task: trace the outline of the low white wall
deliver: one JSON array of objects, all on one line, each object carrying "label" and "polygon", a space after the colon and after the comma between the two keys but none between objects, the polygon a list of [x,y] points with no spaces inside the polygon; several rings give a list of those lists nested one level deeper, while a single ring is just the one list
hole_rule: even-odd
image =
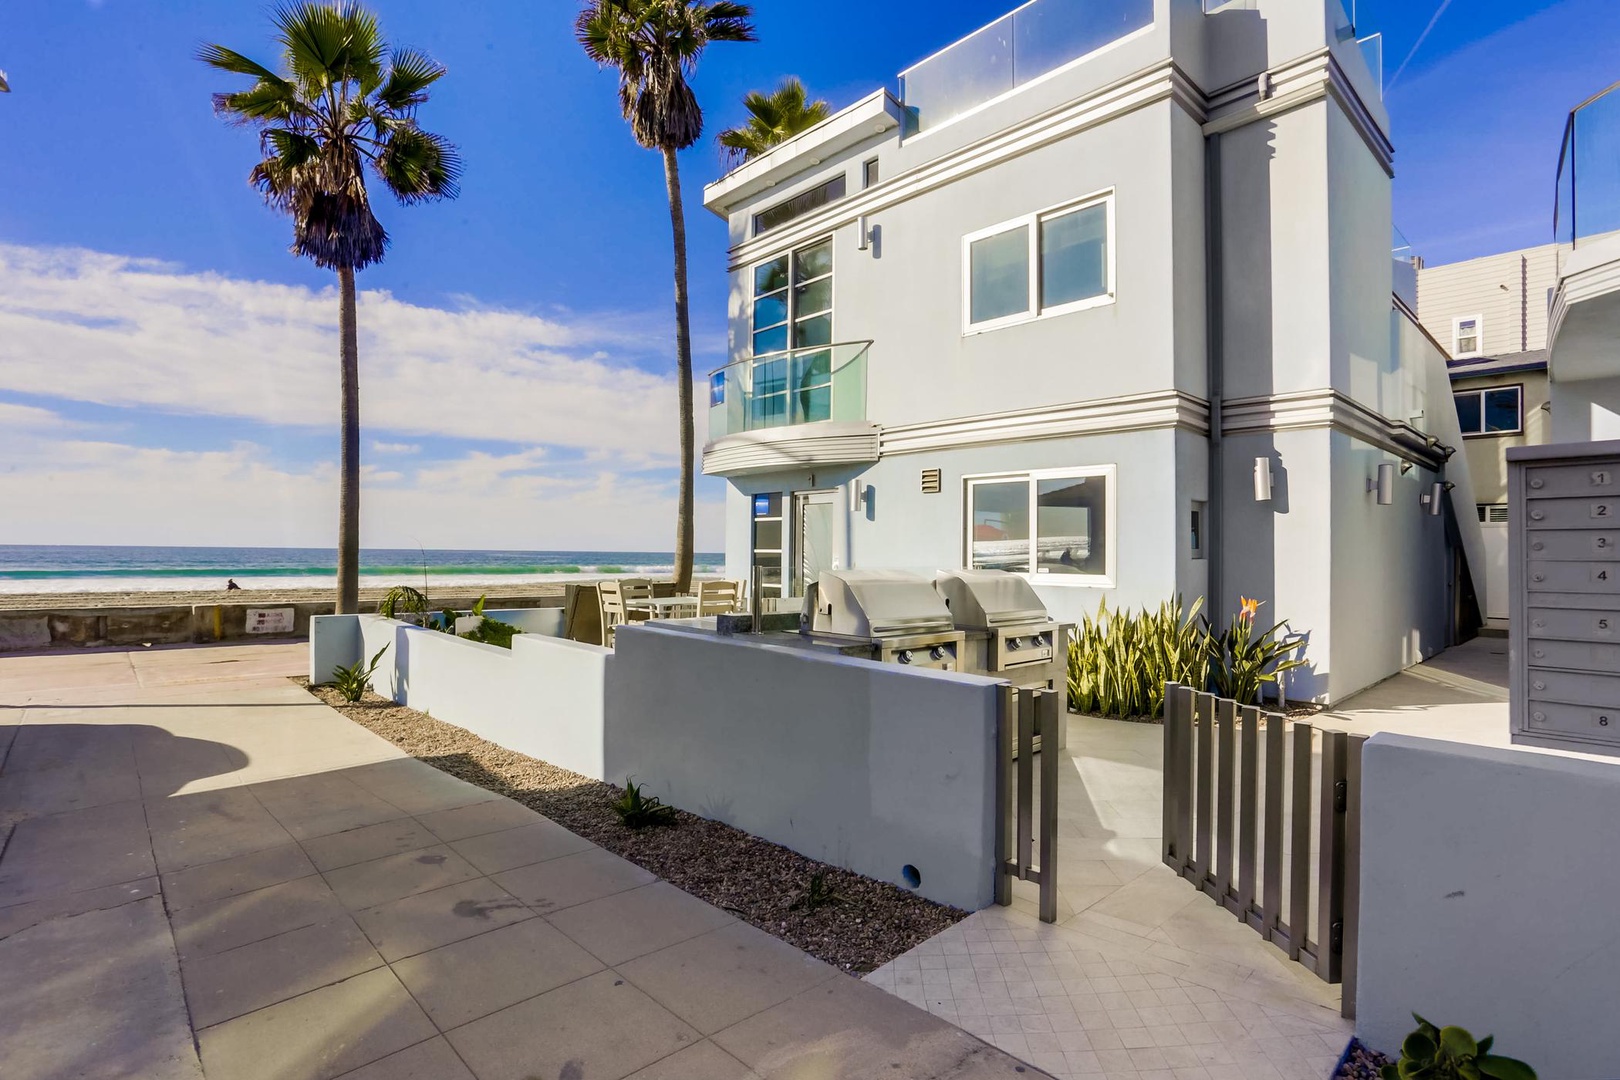
[{"label": "low white wall", "polygon": [[328,681],[314,675],[317,653],[321,663],[341,655],[345,664],[362,652],[368,659],[385,644],[389,645],[374,679],[374,690],[395,701],[461,727],[508,748],[599,780],[606,778],[603,767],[604,687],[612,650],[537,634],[516,635],[509,650],[374,616],[331,616],[311,628],[312,681]]},{"label": "low white wall", "polygon": [[624,626],[616,632],[617,652],[608,675],[606,772],[614,784],[632,775],[665,801],[703,816],[722,821],[817,859],[901,885],[903,866],[916,867],[923,896],[973,911],[993,902],[994,743],[997,683],[990,679],[939,674],[665,627]]},{"label": "low white wall", "polygon": [[1549,1080],[1602,1080],[1620,1075],[1620,1029],[1611,1018],[1620,994],[1620,861],[1613,858],[1615,821],[1620,821],[1620,763],[1380,734],[1365,746],[1357,1013],[1358,1035],[1376,1049],[1393,1052],[1413,1025],[1413,1010],[1439,1025],[1461,1025],[1477,1035],[1495,1034],[1500,1053],[1525,1060]]},{"label": "low white wall", "polygon": [[538,635],[561,639],[564,635],[565,610],[560,607],[487,610],[483,613],[488,617],[515,626],[526,634]]}]

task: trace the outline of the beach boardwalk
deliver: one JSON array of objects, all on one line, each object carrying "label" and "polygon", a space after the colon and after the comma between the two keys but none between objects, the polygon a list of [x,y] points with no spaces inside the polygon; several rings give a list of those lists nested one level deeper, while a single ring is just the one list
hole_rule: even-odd
[{"label": "beach boardwalk", "polygon": [[[288,679],[308,667],[303,643],[0,655],[0,1071],[9,1080],[132,1078],[147,1080],[399,1080],[585,1080],[777,1077],[1026,1077],[1043,1075],[945,1021],[811,958],[504,798],[421,763],[317,701]],[[522,878],[521,899],[501,886]]]}]

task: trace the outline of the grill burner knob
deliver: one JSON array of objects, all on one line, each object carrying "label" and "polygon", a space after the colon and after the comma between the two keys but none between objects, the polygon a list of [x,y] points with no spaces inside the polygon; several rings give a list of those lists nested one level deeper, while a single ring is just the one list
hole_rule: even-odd
[{"label": "grill burner knob", "polygon": [[946,654],[943,646],[936,645],[931,648],[930,653],[931,658],[936,661],[944,660]]},{"label": "grill burner knob", "polygon": [[1016,637],[1011,637],[1007,639],[1007,646],[1010,651],[1016,651],[1022,647],[1021,639]]},{"label": "grill burner knob", "polygon": [[912,663],[912,652],[909,650],[901,650],[897,655],[897,663],[908,665]]}]

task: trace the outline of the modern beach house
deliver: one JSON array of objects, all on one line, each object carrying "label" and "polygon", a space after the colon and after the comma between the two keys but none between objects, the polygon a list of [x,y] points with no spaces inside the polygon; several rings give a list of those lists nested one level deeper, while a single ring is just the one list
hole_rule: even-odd
[{"label": "modern beach house", "polygon": [[904,71],[895,92],[879,90],[705,188],[705,205],[730,224],[730,364],[710,375],[704,472],[727,478],[726,559],[734,577],[760,569],[764,596],[795,597],[826,568],[1000,568],[1026,574],[1054,617],[1073,622],[1097,609],[1203,597],[1221,622],[1244,596],[1264,600],[1261,623],[1287,618],[1312,665],[1290,675],[1289,697],[1334,701],[1440,650],[1478,621],[1468,562],[1479,560],[1479,532],[1441,347],[1416,323],[1407,264],[1392,259],[1390,123],[1381,98],[1378,38],[1363,39],[1339,0],[1034,0]]}]

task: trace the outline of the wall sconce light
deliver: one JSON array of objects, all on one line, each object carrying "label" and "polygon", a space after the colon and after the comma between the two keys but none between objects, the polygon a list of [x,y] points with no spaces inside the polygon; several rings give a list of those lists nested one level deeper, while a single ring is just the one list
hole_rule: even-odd
[{"label": "wall sconce light", "polygon": [[1265,456],[1255,457],[1253,474],[1254,498],[1256,502],[1270,502],[1273,497],[1273,479],[1270,458]]},{"label": "wall sconce light", "polygon": [[1369,493],[1376,492],[1378,505],[1393,505],[1394,495],[1395,465],[1388,463],[1378,465],[1376,478],[1369,477],[1367,481],[1367,489]]},{"label": "wall sconce light", "polygon": [[858,479],[849,483],[849,513],[858,514],[864,511],[868,500],[868,486]]},{"label": "wall sconce light", "polygon": [[1429,516],[1438,516],[1442,513],[1444,496],[1455,487],[1454,483],[1443,481],[1438,481],[1431,485],[1430,490],[1420,495],[1420,504],[1426,507]]},{"label": "wall sconce light", "polygon": [[868,251],[871,245],[872,231],[867,215],[859,215],[856,220],[857,238],[857,248],[861,251]]}]

